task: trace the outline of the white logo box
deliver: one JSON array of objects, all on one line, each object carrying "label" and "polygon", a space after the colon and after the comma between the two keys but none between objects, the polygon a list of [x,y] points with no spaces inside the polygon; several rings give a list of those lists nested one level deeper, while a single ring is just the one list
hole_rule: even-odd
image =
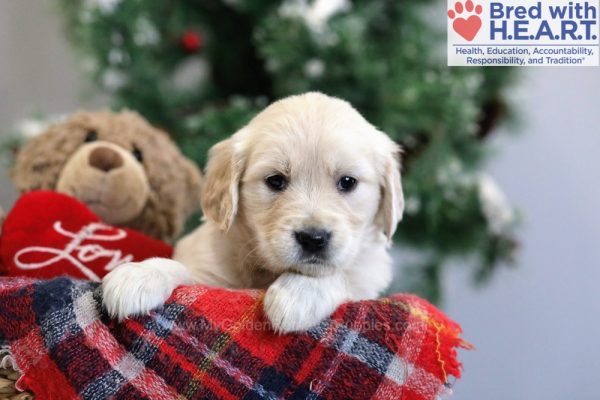
[{"label": "white logo box", "polygon": [[599,27],[600,9],[598,0],[585,1],[561,0],[532,1],[528,0],[476,1],[471,0],[459,1],[448,0],[448,66],[600,66],[600,40]]}]

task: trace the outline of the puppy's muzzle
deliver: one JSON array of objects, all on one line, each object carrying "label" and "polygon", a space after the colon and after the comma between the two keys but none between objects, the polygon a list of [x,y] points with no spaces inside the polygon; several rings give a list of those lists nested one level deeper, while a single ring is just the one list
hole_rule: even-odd
[{"label": "puppy's muzzle", "polygon": [[296,241],[301,247],[304,257],[320,259],[324,257],[330,242],[331,236],[331,232],[321,229],[308,228],[308,229],[294,232],[294,234]]}]

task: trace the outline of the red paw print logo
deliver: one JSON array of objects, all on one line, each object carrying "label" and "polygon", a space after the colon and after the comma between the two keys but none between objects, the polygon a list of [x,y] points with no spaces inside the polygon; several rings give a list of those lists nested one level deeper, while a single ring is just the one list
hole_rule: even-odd
[{"label": "red paw print logo", "polygon": [[[456,2],[453,11],[452,9],[448,10],[448,17],[454,20],[453,25],[454,31],[468,41],[472,41],[480,30],[482,23],[480,16],[479,16],[482,12],[482,6],[480,5],[475,6],[472,0],[467,0],[464,5],[461,1]],[[464,10],[465,12],[464,18],[460,16],[463,12]]]}]

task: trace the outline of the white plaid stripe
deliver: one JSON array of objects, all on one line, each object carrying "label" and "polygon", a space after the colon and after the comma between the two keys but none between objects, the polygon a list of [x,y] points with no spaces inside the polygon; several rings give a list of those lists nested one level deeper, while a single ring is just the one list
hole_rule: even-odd
[{"label": "white plaid stripe", "polygon": [[[410,387],[414,391],[426,398],[431,398],[438,394],[443,387],[443,383],[436,376],[420,368],[415,367],[414,363],[419,354],[427,328],[426,323],[415,318],[404,333],[401,340],[401,348],[407,350],[403,358],[394,355],[386,348],[362,336],[358,332],[336,322],[332,320],[323,321],[320,325],[310,330],[309,334],[322,343],[335,349],[339,352],[354,357],[380,373],[384,374],[391,381],[400,386]],[[314,398],[324,390],[326,384],[331,378],[339,363],[339,355],[333,362],[324,379],[313,385],[313,391],[310,395]],[[383,397],[386,388],[383,384],[377,393]],[[335,336],[330,334],[333,329]]]},{"label": "white plaid stripe", "polygon": [[115,365],[115,369],[129,381],[135,379],[145,368],[144,364],[137,359],[132,355],[132,354],[128,353]]},{"label": "white plaid stripe", "polygon": [[[401,348],[406,350],[402,358],[395,356],[389,365],[385,375],[389,379],[399,386],[396,394],[402,393],[402,388],[407,387],[425,398],[432,398],[444,391],[444,382],[441,382],[439,378],[421,368],[415,367],[414,363],[420,353],[423,340],[427,331],[427,322],[416,318],[413,318],[402,338],[401,344]],[[377,396],[385,397],[386,392],[390,389],[383,383],[377,393]]]},{"label": "white plaid stripe", "polygon": [[[333,329],[335,333],[335,337],[341,339],[341,344],[338,339],[333,341],[328,340],[322,344],[339,349],[334,359],[325,374],[323,379],[315,382],[311,389],[311,394],[306,398],[311,399],[316,399],[324,390],[330,382],[342,361],[342,355],[353,355],[351,350],[355,343],[359,337],[359,333],[344,325],[339,324],[333,320],[327,320],[327,326],[320,325],[321,329],[316,329],[316,333],[320,331],[323,334],[329,332]],[[355,320],[359,321],[363,319],[366,313],[366,309],[364,305],[360,305]],[[328,334],[325,338],[331,338]],[[334,343],[340,343],[337,347]],[[314,331],[310,330],[309,334]],[[317,336],[315,339],[319,339]]]},{"label": "white plaid stripe", "polygon": [[425,398],[434,398],[439,392],[442,387],[443,389],[443,382],[440,382],[440,380],[432,374],[420,368],[415,368],[412,374],[409,375],[405,386],[410,387],[414,391],[418,393]]},{"label": "white plaid stripe", "polygon": [[394,356],[392,361],[389,365],[387,370],[385,376],[399,385],[403,385],[407,382],[407,377],[413,373],[414,369],[414,365],[406,362],[406,361],[396,356]]},{"label": "white plaid stripe", "polygon": [[402,336],[401,341],[400,348],[405,351],[402,357],[409,363],[414,363],[422,349],[422,343],[428,328],[427,323],[420,318],[414,317],[410,317],[410,323],[408,323],[407,328]]},{"label": "white plaid stripe", "polygon": [[[96,399],[109,397],[119,391],[125,384],[129,383],[146,396],[158,396],[162,399],[176,399],[176,391],[168,386],[164,380],[153,371],[144,367],[144,363],[132,353],[128,353],[115,339],[108,331],[106,327],[99,321],[98,305],[93,296],[93,292],[88,290],[82,285],[75,285],[72,290],[75,319],[85,335],[87,345],[96,348],[104,355],[112,370],[97,379],[85,388],[82,394],[82,398]],[[167,315],[172,314],[166,311]]]},{"label": "white plaid stripe", "polygon": [[93,292],[90,291],[78,293],[79,292],[74,286],[73,295],[73,303],[75,318],[79,327],[83,330],[98,319],[97,305],[93,297]]}]

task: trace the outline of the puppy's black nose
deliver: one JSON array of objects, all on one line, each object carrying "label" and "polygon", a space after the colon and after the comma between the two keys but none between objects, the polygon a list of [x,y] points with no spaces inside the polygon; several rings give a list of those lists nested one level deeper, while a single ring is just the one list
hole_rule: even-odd
[{"label": "puppy's black nose", "polygon": [[326,248],[329,242],[331,237],[331,233],[327,231],[323,230],[315,229],[307,229],[307,230],[295,232],[295,236],[296,240],[300,245],[305,252],[315,253],[322,250]]}]

